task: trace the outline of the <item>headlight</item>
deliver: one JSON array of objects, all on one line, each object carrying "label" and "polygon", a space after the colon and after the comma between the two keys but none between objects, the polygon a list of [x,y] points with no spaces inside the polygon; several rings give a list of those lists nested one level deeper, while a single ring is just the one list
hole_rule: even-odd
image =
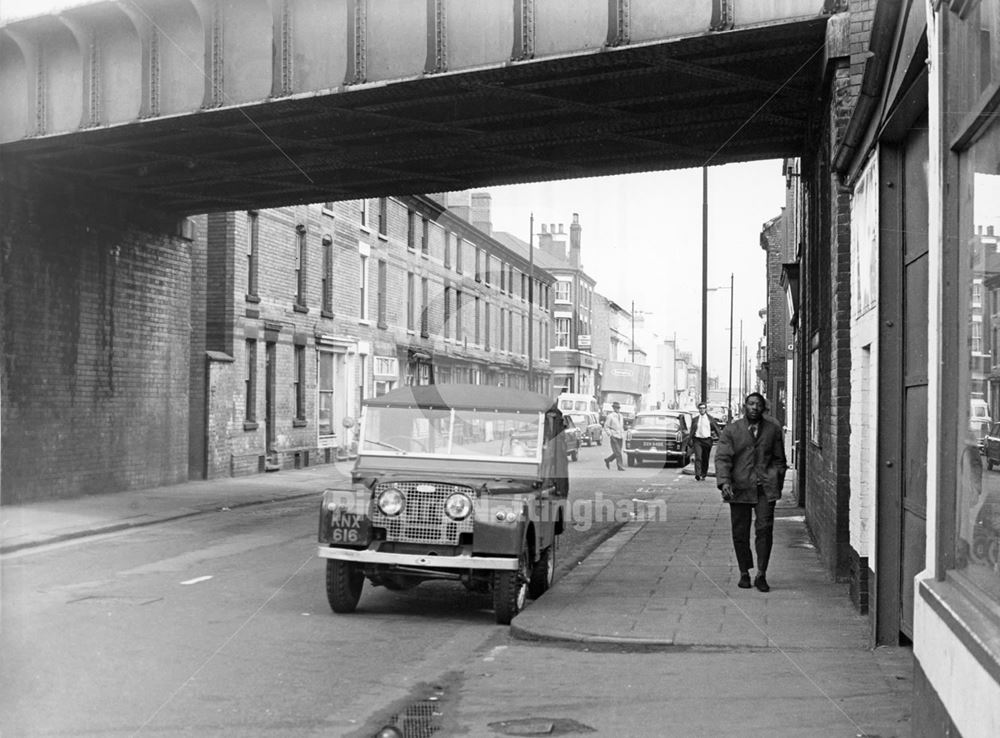
[{"label": "headlight", "polygon": [[472,503],[469,497],[464,494],[458,493],[454,493],[447,498],[445,504],[445,511],[448,516],[455,520],[462,520],[469,516],[472,511]]},{"label": "headlight", "polygon": [[401,492],[393,487],[380,493],[377,499],[377,503],[378,507],[382,513],[388,516],[396,516],[403,510],[405,499]]}]

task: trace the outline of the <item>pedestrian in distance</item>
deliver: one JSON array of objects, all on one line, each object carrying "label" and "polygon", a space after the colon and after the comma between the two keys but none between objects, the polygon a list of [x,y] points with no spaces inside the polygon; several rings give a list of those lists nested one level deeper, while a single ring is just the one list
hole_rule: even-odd
[{"label": "pedestrian in distance", "polygon": [[710,454],[714,441],[719,437],[721,430],[717,420],[707,412],[707,404],[703,401],[698,404],[699,413],[692,421],[689,437],[689,445],[694,455],[694,469],[696,482],[705,479],[707,475]]},{"label": "pedestrian in distance", "polygon": [[608,435],[611,449],[611,454],[604,459],[605,467],[610,470],[610,461],[615,460],[618,471],[624,471],[624,467],[622,453],[622,447],[624,431],[624,426],[623,419],[620,412],[620,403],[612,402],[612,410],[607,416],[604,423],[604,432]]},{"label": "pedestrian in distance", "polygon": [[[765,416],[766,400],[759,392],[752,392],[745,398],[743,417],[726,425],[720,435],[715,459],[717,484],[724,501],[730,504],[732,540],[740,572],[739,588],[747,589],[754,585],[762,593],[770,590],[766,577],[773,540],[774,511],[776,502],[781,496],[787,465],[784,449],[783,430],[777,422]],[[750,546],[751,520],[754,524],[757,573],[752,585],[750,575],[754,562]]]}]

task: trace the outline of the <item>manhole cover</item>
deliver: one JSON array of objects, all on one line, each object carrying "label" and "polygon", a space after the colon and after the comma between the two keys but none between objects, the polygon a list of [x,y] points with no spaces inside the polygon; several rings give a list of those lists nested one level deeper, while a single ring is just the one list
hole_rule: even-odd
[{"label": "manhole cover", "polygon": [[595,732],[595,729],[571,719],[563,718],[557,718],[537,717],[495,722],[487,724],[490,729],[501,734],[512,736],[560,735]]}]

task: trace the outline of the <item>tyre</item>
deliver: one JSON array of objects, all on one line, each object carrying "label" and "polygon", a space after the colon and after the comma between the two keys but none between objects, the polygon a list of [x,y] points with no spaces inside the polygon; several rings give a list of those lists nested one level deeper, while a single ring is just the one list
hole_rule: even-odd
[{"label": "tyre", "polygon": [[326,591],[328,601],[333,612],[345,614],[354,612],[360,598],[364,581],[364,576],[358,565],[352,562],[328,559],[326,563]]},{"label": "tyre", "polygon": [[526,553],[520,557],[518,570],[514,571],[507,570],[495,571],[493,577],[493,602],[496,623],[502,625],[509,625],[512,619],[524,608],[528,594],[528,585],[530,576]]},{"label": "tyre", "polygon": [[578,459],[578,448],[577,450],[573,450],[570,455],[572,461],[577,461]]},{"label": "tyre", "polygon": [[528,596],[532,599],[536,599],[546,592],[551,586],[553,582],[556,563],[555,550],[556,545],[554,540],[551,546],[545,549],[542,554],[532,567],[528,590]]},{"label": "tyre", "polygon": [[987,456],[987,470],[992,471],[994,467],[994,462],[990,459]]},{"label": "tyre", "polygon": [[628,455],[627,458],[627,465],[630,467],[634,467],[636,464],[636,459],[634,455]]}]

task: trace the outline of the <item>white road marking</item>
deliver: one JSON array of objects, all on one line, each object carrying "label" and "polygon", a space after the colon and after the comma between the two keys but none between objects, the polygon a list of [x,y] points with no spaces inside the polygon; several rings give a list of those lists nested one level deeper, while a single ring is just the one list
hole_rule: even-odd
[{"label": "white road marking", "polygon": [[210,575],[199,577],[181,582],[180,585],[189,585],[199,583],[214,578]]}]

